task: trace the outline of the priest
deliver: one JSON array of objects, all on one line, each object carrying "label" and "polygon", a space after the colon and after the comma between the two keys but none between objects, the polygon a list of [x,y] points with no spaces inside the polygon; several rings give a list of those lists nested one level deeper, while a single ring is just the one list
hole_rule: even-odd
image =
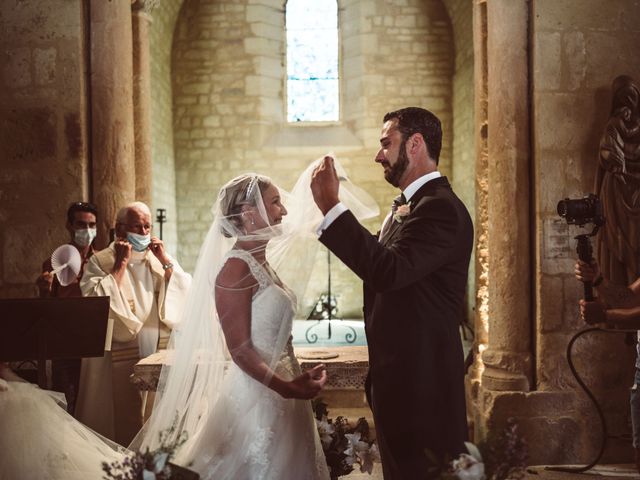
[{"label": "priest", "polygon": [[116,239],[105,249],[98,252],[89,260],[79,286],[84,296],[110,296],[110,310],[104,357],[83,359],[79,395],[76,413],[78,419],[102,435],[122,445],[128,445],[142,425],[147,399],[130,381],[134,365],[141,359],[157,351],[159,347],[165,345],[171,328],[179,321],[183,303],[192,277],[183,271],[176,260],[167,254],[163,241],[152,235],[151,213],[147,205],[141,202],[134,202],[119,210],[115,227]]}]

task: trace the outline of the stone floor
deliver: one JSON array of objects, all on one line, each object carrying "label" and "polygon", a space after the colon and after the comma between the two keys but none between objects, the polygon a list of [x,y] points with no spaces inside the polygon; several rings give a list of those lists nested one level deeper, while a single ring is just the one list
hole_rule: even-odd
[{"label": "stone floor", "polygon": [[[529,467],[523,480],[609,480],[632,479],[640,479],[640,476],[632,463],[623,465],[598,465],[589,471],[582,474],[550,471],[543,466]],[[357,471],[352,472],[351,474],[341,478],[349,480],[383,480],[382,471],[380,464],[376,464],[371,475]]]},{"label": "stone floor", "polygon": [[593,480],[640,479],[638,472],[634,464],[619,464],[617,465],[597,465],[589,471],[582,473],[559,472],[546,470],[544,466],[531,467],[527,469],[525,480],[563,480],[578,479]]}]

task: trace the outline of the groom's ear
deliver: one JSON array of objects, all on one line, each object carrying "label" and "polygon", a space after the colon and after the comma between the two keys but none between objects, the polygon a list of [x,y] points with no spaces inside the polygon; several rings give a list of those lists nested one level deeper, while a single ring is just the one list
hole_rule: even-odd
[{"label": "groom's ear", "polygon": [[407,147],[412,154],[416,154],[423,149],[428,153],[428,150],[421,134],[416,132],[410,137],[407,143]]}]

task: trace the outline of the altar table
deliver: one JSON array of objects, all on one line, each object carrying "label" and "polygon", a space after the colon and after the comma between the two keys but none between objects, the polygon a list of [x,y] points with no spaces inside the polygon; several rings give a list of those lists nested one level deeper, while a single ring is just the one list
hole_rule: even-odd
[{"label": "altar table", "polygon": [[[321,363],[326,364],[328,380],[325,386],[325,390],[363,390],[368,367],[368,350],[366,346],[350,346],[346,347],[295,347],[294,350],[303,370],[308,370]],[[161,350],[139,361],[134,367],[134,372],[131,376],[131,381],[142,391],[156,391],[161,369],[168,359],[167,350]]]}]

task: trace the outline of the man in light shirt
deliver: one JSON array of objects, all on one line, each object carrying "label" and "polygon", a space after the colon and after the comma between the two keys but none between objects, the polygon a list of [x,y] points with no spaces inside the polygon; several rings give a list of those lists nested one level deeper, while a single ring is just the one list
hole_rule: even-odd
[{"label": "man in light shirt", "polygon": [[170,329],[179,321],[183,302],[192,279],[165,250],[163,241],[151,236],[151,212],[143,202],[134,202],[118,211],[115,228],[116,239],[105,249],[96,253],[87,264],[80,286],[84,296],[110,296],[109,318],[104,357],[83,359],[80,388],[76,415],[78,419],[99,433],[123,445],[128,445],[142,425],[146,399],[129,380],[134,365],[141,359],[155,352],[161,344],[166,345]]},{"label": "man in light shirt", "polygon": [[311,186],[316,204],[325,216],[319,239],[364,281],[364,314],[369,356],[369,372],[365,388],[368,400],[373,412],[385,480],[437,478],[439,463],[463,453],[467,430],[464,389],[464,361],[459,331],[473,239],[473,226],[466,207],[453,192],[447,179],[437,171],[442,135],[440,121],[430,112],[421,108],[410,107],[385,114],[379,150],[374,160],[384,168],[384,179],[402,191],[382,226],[379,236],[371,235],[339,200],[339,182],[331,157],[326,157],[314,173]]}]

